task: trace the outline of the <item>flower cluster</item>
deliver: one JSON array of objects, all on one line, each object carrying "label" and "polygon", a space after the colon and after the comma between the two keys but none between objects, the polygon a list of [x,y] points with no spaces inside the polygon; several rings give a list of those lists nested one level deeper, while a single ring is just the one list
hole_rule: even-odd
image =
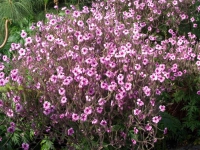
[{"label": "flower cluster", "polygon": [[[148,148],[152,147],[159,137],[157,137],[158,124],[162,118],[160,114],[165,111],[165,106],[157,101],[157,97],[164,91],[169,89],[174,80],[181,77],[190,72],[186,70],[192,66],[192,62],[199,67],[199,61],[195,62],[196,57],[199,58],[198,49],[195,35],[189,32],[187,36],[181,36],[174,30],[181,21],[189,18],[185,13],[185,7],[193,4],[193,1],[184,2],[176,0],[160,0],[156,1],[148,0],[143,0],[143,2],[136,0],[134,2],[122,0],[109,0],[104,2],[93,3],[92,9],[84,6],[82,10],[76,10],[62,9],[60,15],[46,14],[47,23],[39,22],[31,26],[31,30],[36,30],[36,36],[30,36],[23,30],[20,36],[24,39],[25,44],[12,43],[10,50],[15,54],[11,62],[12,68],[9,75],[0,74],[0,86],[8,84],[12,87],[10,91],[6,93],[7,99],[0,102],[2,109],[7,116],[18,123],[19,127],[24,128],[24,124],[33,129],[37,135],[42,134],[47,131],[47,126],[52,128],[52,130],[48,130],[49,136],[58,138],[61,142],[71,139],[77,142],[72,135],[76,134],[77,139],[81,135],[90,139],[94,136],[99,137],[100,141],[96,146],[101,147],[105,137],[112,145],[119,146],[123,145],[129,141],[132,143],[132,147],[137,146],[145,146]],[[170,36],[160,40],[157,35],[159,35],[159,30],[158,26],[164,23],[169,27],[168,33]],[[121,128],[119,133],[114,134],[116,125],[125,126],[126,129]],[[7,62],[7,58],[0,66],[2,72]],[[8,127],[8,132],[14,132],[14,126]],[[129,131],[134,131],[134,136],[129,136]],[[28,145],[23,144],[22,147],[27,150]],[[57,131],[64,135],[62,140]],[[195,20],[191,18],[193,23]]]}]

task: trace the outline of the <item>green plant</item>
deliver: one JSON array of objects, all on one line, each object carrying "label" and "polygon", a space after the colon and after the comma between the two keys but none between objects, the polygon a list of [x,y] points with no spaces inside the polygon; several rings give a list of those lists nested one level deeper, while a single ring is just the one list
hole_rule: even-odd
[{"label": "green plant", "polygon": [[171,92],[165,92],[160,96],[160,100],[166,104],[167,108],[167,112],[162,114],[162,120],[160,123],[161,126],[166,126],[168,129],[168,133],[164,142],[166,142],[172,140],[172,139],[178,144],[182,143],[184,141],[191,142],[189,141],[194,141],[200,137],[200,98],[198,94],[197,96],[197,92],[199,88],[200,80],[199,75],[197,71],[194,71],[193,73],[183,77],[183,78],[176,80],[173,85],[172,88]]},{"label": "green plant", "polygon": [[46,137],[41,141],[40,146],[41,144],[41,150],[55,150],[54,144],[50,139],[49,141],[48,137]]}]

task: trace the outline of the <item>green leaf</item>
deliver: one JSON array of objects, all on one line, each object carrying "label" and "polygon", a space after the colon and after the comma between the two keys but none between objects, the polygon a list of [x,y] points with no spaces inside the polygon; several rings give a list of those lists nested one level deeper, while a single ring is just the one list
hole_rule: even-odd
[{"label": "green leaf", "polygon": [[189,128],[192,132],[196,129],[200,127],[200,122],[197,120],[189,120],[191,121],[187,121],[183,122],[183,126]]},{"label": "green leaf", "polygon": [[41,150],[54,150],[55,148],[52,141],[48,140],[49,139],[46,139],[42,140],[40,144],[41,144],[42,148],[41,146]]},{"label": "green leaf", "polygon": [[166,112],[165,112],[160,116],[162,116],[162,120],[160,122],[161,125],[162,123],[163,127],[168,127],[166,128],[170,131],[168,132],[178,133],[176,132],[182,129],[182,127],[181,122],[176,118],[175,117],[171,115]]},{"label": "green leaf", "polygon": [[133,129],[132,131],[131,129],[128,133],[131,138],[131,139],[138,140],[138,135],[134,133]]},{"label": "green leaf", "polygon": [[119,125],[113,125],[112,130],[113,131],[117,131],[121,129],[123,127]]},{"label": "green leaf", "polygon": [[173,94],[174,100],[174,101],[178,103],[179,102],[183,100],[184,100],[185,96],[185,92],[182,90],[178,90]]},{"label": "green leaf", "polygon": [[12,142],[16,145],[20,145],[20,135],[16,133],[14,133],[11,139]]}]

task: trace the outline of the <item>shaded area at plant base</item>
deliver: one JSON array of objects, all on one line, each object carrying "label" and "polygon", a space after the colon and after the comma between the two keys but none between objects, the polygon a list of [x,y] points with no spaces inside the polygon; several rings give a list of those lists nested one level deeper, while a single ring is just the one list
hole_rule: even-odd
[{"label": "shaded area at plant base", "polygon": [[183,147],[168,149],[171,150],[200,150],[200,145],[195,145],[189,144],[191,145],[183,146]]}]

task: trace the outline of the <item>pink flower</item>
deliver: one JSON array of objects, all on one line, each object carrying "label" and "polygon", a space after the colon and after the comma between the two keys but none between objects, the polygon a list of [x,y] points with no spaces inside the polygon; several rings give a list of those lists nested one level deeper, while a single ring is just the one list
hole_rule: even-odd
[{"label": "pink flower", "polygon": [[73,17],[78,18],[80,16],[80,12],[78,11],[74,11],[73,13]]},{"label": "pink flower", "polygon": [[14,96],[12,100],[14,101],[12,102],[18,103],[16,102],[20,102],[20,97],[18,96]]},{"label": "pink flower", "polygon": [[17,103],[15,107],[16,112],[21,112],[23,108],[21,104]]},{"label": "pink flower", "polygon": [[130,91],[132,87],[132,84],[128,82],[127,81],[124,85],[124,88],[127,90],[125,91]]},{"label": "pink flower", "polygon": [[23,142],[22,147],[24,150],[28,150],[29,148],[29,144],[28,143],[24,143]]},{"label": "pink flower", "polygon": [[175,0],[171,3],[173,3],[173,5],[177,5],[178,3],[179,2]]},{"label": "pink flower", "polygon": [[200,90],[196,92],[198,93],[196,94],[200,95]]},{"label": "pink flower", "polygon": [[47,109],[42,112],[46,115],[49,115],[51,113],[51,109]]},{"label": "pink flower", "polygon": [[135,70],[140,70],[141,69],[141,65],[139,64],[135,64]]},{"label": "pink flower", "polygon": [[192,21],[190,22],[194,22],[195,20],[193,16],[190,20]]},{"label": "pink flower", "polygon": [[161,117],[157,116],[156,116],[152,118],[152,122],[156,123],[156,124],[160,121]]},{"label": "pink flower", "polygon": [[151,131],[152,127],[151,125],[147,124],[145,127],[145,128],[147,131]]},{"label": "pink flower", "polygon": [[73,113],[72,116],[72,120],[75,121],[79,120],[79,115],[75,113]]},{"label": "pink flower", "polygon": [[63,104],[67,102],[67,98],[65,96],[61,98],[61,103]]},{"label": "pink flower", "polygon": [[102,83],[101,81],[101,88],[103,89],[107,89],[108,85],[104,80]]},{"label": "pink flower", "polygon": [[70,10],[68,8],[66,11],[65,9],[65,14],[70,14]]},{"label": "pink flower", "polygon": [[106,120],[102,120],[100,123],[101,126],[106,126],[107,125],[107,121]]},{"label": "pink flower", "polygon": [[167,134],[167,128],[164,129],[164,134]]},{"label": "pink flower", "polygon": [[46,100],[43,104],[43,108],[46,110],[50,109],[51,105],[51,103],[47,101]]},{"label": "pink flower", "polygon": [[92,109],[90,105],[88,108],[87,106],[84,110],[84,113],[88,115],[92,113]]},{"label": "pink flower", "polygon": [[27,33],[23,30],[22,29],[21,36],[23,38],[25,38],[27,35]]},{"label": "pink flower", "polygon": [[164,112],[165,110],[165,106],[164,105],[160,105],[159,108],[161,112]]},{"label": "pink flower", "polygon": [[51,42],[54,41],[54,36],[52,35],[47,35],[47,40]]},{"label": "pink flower", "polygon": [[86,55],[88,52],[88,48],[84,47],[81,49],[81,53],[84,55]]},{"label": "pink flower", "polygon": [[103,108],[101,107],[97,107],[96,111],[101,114],[103,110]]},{"label": "pink flower", "polygon": [[2,64],[0,64],[0,71],[4,70],[5,66]]},{"label": "pink flower", "polygon": [[6,111],[7,116],[11,118],[12,117],[14,116],[13,110],[12,109],[8,109],[7,113]]},{"label": "pink flower", "polygon": [[141,99],[137,99],[137,105],[139,106],[143,106],[144,104],[144,103]]},{"label": "pink flower", "polygon": [[131,141],[133,142],[131,143],[135,145],[137,143],[136,140],[132,139]]},{"label": "pink flower", "polygon": [[57,20],[55,19],[51,19],[49,23],[51,25],[55,25],[57,22]]},{"label": "pink flower", "polygon": [[83,42],[83,39],[84,41],[83,35],[78,35],[77,39],[78,41],[79,42]]},{"label": "pink flower", "polygon": [[69,85],[73,80],[73,78],[69,76],[67,77],[63,80],[63,85]]},{"label": "pink flower", "polygon": [[64,88],[60,88],[58,91],[60,95],[64,95],[65,93],[65,89]]},{"label": "pink flower", "polygon": [[143,87],[143,90],[146,96],[150,96],[151,92],[151,90],[148,86],[144,86],[146,87]]},{"label": "pink flower", "polygon": [[74,134],[74,130],[75,129],[71,128],[69,129],[68,130],[68,135],[70,136]]},{"label": "pink flower", "polygon": [[133,130],[135,134],[138,134],[138,130],[139,131],[135,126],[134,129],[135,130]]},{"label": "pink flower", "polygon": [[139,115],[141,112],[142,111],[138,109],[134,109],[134,115]]},{"label": "pink flower", "polygon": [[31,44],[32,42],[32,38],[31,37],[27,37],[25,40],[25,45]]},{"label": "pink flower", "polygon": [[22,48],[20,48],[18,52],[20,56],[24,56],[26,54],[26,50]]},{"label": "pink flower", "polygon": [[15,129],[15,128],[16,127],[12,126],[8,128],[7,131],[9,133],[14,133]]},{"label": "pink flower", "polygon": [[103,99],[101,97],[98,101],[98,103],[101,107],[102,106],[107,102]]},{"label": "pink flower", "polygon": [[117,80],[123,80],[124,79],[124,75],[123,74],[120,74],[117,76]]},{"label": "pink flower", "polygon": [[199,66],[200,66],[200,61],[196,61],[196,65]]},{"label": "pink flower", "polygon": [[87,114],[81,114],[80,119],[82,121],[86,121],[87,119]]},{"label": "pink flower", "polygon": [[96,120],[95,118],[93,121],[92,119],[92,124],[97,124],[98,122],[97,118]]},{"label": "pink flower", "polygon": [[83,27],[84,25],[83,21],[81,20],[80,19],[77,23],[78,26]]},{"label": "pink flower", "polygon": [[0,98],[0,107],[3,107],[3,102]]},{"label": "pink flower", "polygon": [[122,100],[123,98],[123,94],[122,93],[118,93],[117,95],[116,93],[115,99],[118,100]]},{"label": "pink flower", "polygon": [[52,75],[50,78],[50,81],[54,83],[58,82],[57,81],[57,76],[56,75]]}]

